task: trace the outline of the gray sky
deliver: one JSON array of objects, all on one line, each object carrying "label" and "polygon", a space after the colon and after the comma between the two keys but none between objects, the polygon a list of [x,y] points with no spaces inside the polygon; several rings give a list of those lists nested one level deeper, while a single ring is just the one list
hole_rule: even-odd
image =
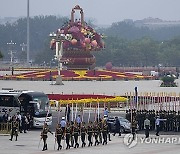
[{"label": "gray sky", "polygon": [[[30,0],[30,16],[41,15],[51,15],[70,16],[71,9],[78,3],[84,10],[85,14],[85,18],[89,18],[96,19],[96,24],[105,25],[110,24],[113,22],[121,21],[125,19],[131,19],[136,20],[145,18],[150,17],[159,18],[165,20],[180,20],[180,0]],[[0,17],[11,17],[26,16],[27,0],[0,0]]]}]

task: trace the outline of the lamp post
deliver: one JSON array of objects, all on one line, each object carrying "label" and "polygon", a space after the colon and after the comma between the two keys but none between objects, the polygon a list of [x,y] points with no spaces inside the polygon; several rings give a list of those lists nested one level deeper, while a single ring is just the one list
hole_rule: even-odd
[{"label": "lamp post", "polygon": [[29,66],[29,62],[30,58],[29,57],[30,43],[30,37],[29,33],[30,35],[29,21],[29,0],[27,0],[27,66]]},{"label": "lamp post", "polygon": [[10,53],[9,51],[10,57],[10,61],[12,65],[13,63],[14,53],[16,52],[13,52],[13,46],[17,44],[13,42],[12,43],[12,39],[9,43],[6,44],[9,45],[9,49]]},{"label": "lamp post", "polygon": [[50,79],[48,80],[52,81],[51,85],[52,83],[53,85],[53,81],[52,76],[52,64],[54,61],[54,59],[50,60],[50,64],[49,62],[50,66],[50,72],[49,76],[50,74]]},{"label": "lamp post", "polygon": [[62,81],[61,72],[60,72],[62,69],[62,65],[61,60],[63,52],[63,41],[65,36],[64,35],[64,34],[57,35],[56,33],[50,33],[49,36],[56,39],[56,49],[55,60],[59,61],[58,62],[58,76],[57,76],[55,85],[64,85]]}]

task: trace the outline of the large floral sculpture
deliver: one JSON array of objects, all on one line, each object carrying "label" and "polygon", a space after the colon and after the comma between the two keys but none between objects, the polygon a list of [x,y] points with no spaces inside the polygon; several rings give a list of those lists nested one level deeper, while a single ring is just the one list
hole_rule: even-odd
[{"label": "large floral sculpture", "polygon": [[[56,39],[52,39],[51,42],[51,46],[50,44],[51,49],[55,49],[56,45],[57,37],[62,35],[64,36],[63,45],[63,54],[61,60],[65,62],[64,64],[70,69],[81,69],[93,67],[95,63],[95,57],[89,52],[92,51],[98,51],[104,48],[104,43],[102,39],[102,35],[98,34],[93,28],[89,26],[84,22],[84,18],[83,9],[78,5],[76,5],[72,10],[71,16],[71,20],[67,23],[61,28],[57,30],[56,35]],[[75,21],[74,16],[75,10],[80,10],[81,19],[77,20],[77,18]]]}]

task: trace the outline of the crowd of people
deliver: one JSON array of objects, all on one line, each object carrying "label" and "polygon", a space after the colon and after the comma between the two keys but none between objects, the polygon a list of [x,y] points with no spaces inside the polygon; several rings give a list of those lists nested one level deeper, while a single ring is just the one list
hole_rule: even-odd
[{"label": "crowd of people", "polygon": [[18,111],[15,115],[11,116],[6,112],[5,112],[2,117],[1,122],[1,123],[5,123],[11,125],[11,127],[7,127],[7,128],[11,128],[11,137],[12,138],[8,139],[12,141],[13,137],[14,134],[16,137],[15,141],[17,141],[18,133],[18,132],[22,133],[24,133],[22,132],[27,133],[28,129],[29,131],[32,125],[32,119],[29,113],[25,114],[23,114],[21,115]]},{"label": "crowd of people", "polygon": [[[167,119],[165,120],[160,120],[163,122],[160,122],[159,126],[159,130],[162,131],[173,131],[177,132],[180,131],[180,111],[176,112],[177,111],[168,111],[162,110],[158,111],[152,110],[137,110],[133,109],[132,112],[132,117],[134,117],[137,122],[138,126],[138,130],[144,130],[145,127],[144,124],[145,119],[148,118],[150,121],[150,130],[155,130],[156,128],[156,120],[157,118],[162,119]],[[126,113],[126,117],[130,122],[131,120],[131,110],[127,110]]]},{"label": "crowd of people", "polygon": [[[64,140],[64,142],[63,144],[66,143],[66,149],[70,149],[71,147],[78,148],[79,148],[80,145],[82,148],[86,146],[86,145],[89,147],[95,145],[93,146],[97,146],[100,144],[104,145],[108,143],[108,140],[111,141],[109,127],[106,120],[106,114],[103,119],[97,119],[97,121],[92,122],[90,121],[89,123],[81,122],[80,117],[80,115],[78,115],[78,116],[74,122],[72,121],[70,122],[66,121],[65,117],[62,117],[61,121],[57,125],[55,132],[55,136],[57,143],[58,147],[57,150],[61,150],[63,148],[62,143],[62,140]],[[53,134],[48,127],[46,123],[41,133],[41,139],[42,137],[44,143],[43,150],[47,150],[47,135],[49,131],[52,135]]]}]

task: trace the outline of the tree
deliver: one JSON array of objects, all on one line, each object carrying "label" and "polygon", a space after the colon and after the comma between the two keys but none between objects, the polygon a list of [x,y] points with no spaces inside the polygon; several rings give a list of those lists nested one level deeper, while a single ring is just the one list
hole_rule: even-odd
[{"label": "tree", "polygon": [[0,59],[3,58],[2,52],[0,50]]},{"label": "tree", "polygon": [[175,81],[175,77],[174,77],[171,75],[166,75],[168,76],[164,76],[161,80],[163,81],[161,85],[161,87],[177,87],[176,83],[173,81]]}]

